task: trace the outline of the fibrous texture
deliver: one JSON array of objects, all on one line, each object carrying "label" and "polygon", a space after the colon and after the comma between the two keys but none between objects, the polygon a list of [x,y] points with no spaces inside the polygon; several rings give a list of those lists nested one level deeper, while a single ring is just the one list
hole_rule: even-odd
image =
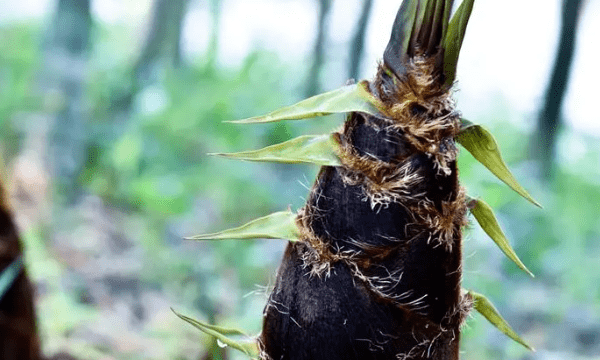
[{"label": "fibrous texture", "polygon": [[[400,7],[389,42],[375,78],[315,96],[266,115],[241,120],[236,123],[260,123],[284,120],[296,120],[336,113],[346,113],[346,120],[339,131],[319,136],[304,136],[259,150],[217,155],[253,161],[306,162],[322,165],[305,205],[296,212],[278,212],[233,229],[192,237],[199,240],[233,238],[281,238],[289,240],[273,289],[263,313],[264,323],[255,347],[242,344],[235,345],[247,354],[264,360],[419,359],[458,360],[460,326],[473,307],[509,337],[529,348],[501,317],[491,303],[482,295],[461,289],[462,232],[468,210],[506,255],[522,269],[529,272],[511,248],[490,207],[481,200],[468,197],[459,183],[456,161],[459,143],[495,175],[532,203],[539,205],[517,182],[504,163],[494,139],[485,129],[461,118],[451,97],[459,52],[474,0],[464,0],[450,21],[451,0],[405,0]],[[201,330],[230,343],[234,343],[209,325],[181,317]]]},{"label": "fibrous texture", "polygon": [[425,58],[419,58],[410,64],[406,77],[398,78],[382,64],[376,78],[369,85],[373,95],[382,100],[381,117],[359,112],[350,113],[341,131],[335,134],[342,166],[322,166],[305,206],[299,212],[297,223],[300,230],[300,241],[288,244],[274,289],[265,309],[264,327],[259,341],[262,359],[445,359],[458,358],[459,327],[468,311],[468,301],[461,296],[461,228],[465,223],[466,207],[464,192],[459,185],[456,167],[457,149],[453,139],[460,127],[460,120],[449,94],[434,77],[431,63]]}]

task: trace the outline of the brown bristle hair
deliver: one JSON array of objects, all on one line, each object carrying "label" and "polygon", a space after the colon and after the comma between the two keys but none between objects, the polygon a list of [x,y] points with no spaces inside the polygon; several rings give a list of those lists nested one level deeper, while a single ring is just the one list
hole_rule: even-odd
[{"label": "brown bristle hair", "polygon": [[[304,207],[299,211],[296,222],[300,231],[299,241],[288,245],[277,278],[277,282],[265,309],[263,331],[259,339],[261,359],[289,358],[294,359],[378,359],[385,358],[408,359],[458,359],[459,329],[472,305],[468,295],[460,293],[461,267],[461,230],[466,224],[466,194],[459,184],[456,163],[458,151],[454,141],[460,127],[459,113],[455,109],[450,91],[436,75],[436,59],[416,55],[406,66],[407,72],[401,79],[382,63],[374,80],[368,83],[368,89],[380,102],[378,116],[357,112],[350,113],[342,128],[333,135],[342,166],[321,168]],[[356,338],[366,339],[368,346],[357,345]],[[333,338],[340,338],[339,345],[330,344]],[[336,299],[343,299],[347,303],[337,305]]]}]

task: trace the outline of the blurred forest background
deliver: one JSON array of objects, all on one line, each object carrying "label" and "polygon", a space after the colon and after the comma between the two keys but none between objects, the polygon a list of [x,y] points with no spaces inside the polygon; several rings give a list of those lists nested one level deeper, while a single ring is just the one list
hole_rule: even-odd
[{"label": "blurred forest background", "polygon": [[[25,247],[26,266],[35,284],[39,331],[45,355],[67,353],[78,359],[201,359],[242,358],[221,350],[216,343],[176,317],[169,308],[206,321],[241,328],[254,335],[260,331],[262,308],[286,243],[275,240],[204,242],[187,241],[184,237],[235,226],[268,213],[301,206],[318,169],[313,166],[246,163],[206,156],[210,152],[229,152],[262,147],[305,134],[317,134],[339,127],[343,117],[243,127],[222,122],[265,113],[321,91],[337,88],[349,78],[370,78],[387,42],[400,0],[21,0],[0,3],[0,136],[5,180]],[[534,280],[512,265],[477,226],[469,227],[464,246],[464,286],[488,295],[512,326],[539,351],[531,353],[509,340],[478,315],[465,326],[462,348],[465,359],[600,359],[600,116],[597,109],[600,7],[599,0],[476,1],[459,63],[457,102],[464,116],[491,129],[516,176],[545,207],[537,210],[500,183],[464,150],[460,157],[461,179],[472,196],[480,196],[494,208],[519,257],[537,275]]]}]

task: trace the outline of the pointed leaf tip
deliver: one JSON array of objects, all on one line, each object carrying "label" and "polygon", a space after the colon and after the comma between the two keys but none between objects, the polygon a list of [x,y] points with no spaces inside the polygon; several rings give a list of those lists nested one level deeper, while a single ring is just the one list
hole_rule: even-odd
[{"label": "pointed leaf tip", "polygon": [[291,163],[311,163],[323,166],[340,166],[341,164],[336,154],[336,144],[330,133],[326,135],[304,135],[282,143],[270,146],[257,150],[248,151],[233,153],[220,153],[208,154],[242,160],[268,162]]},{"label": "pointed leaf tip", "polygon": [[542,206],[521,186],[508,168],[502,157],[497,143],[492,134],[482,126],[474,124],[467,120],[461,119],[462,123],[462,127],[456,139],[462,146],[474,156],[474,158],[487,168],[497,177],[520,195],[538,207],[542,208]]},{"label": "pointed leaf tip", "polygon": [[486,297],[481,294],[476,293],[472,291],[468,291],[468,293],[472,299],[474,308],[482,315],[493,325],[508,337],[532,351],[536,350],[525,342],[510,326],[502,317],[494,306]]},{"label": "pointed leaf tip", "polygon": [[447,86],[451,86],[455,79],[457,64],[459,56],[469,19],[473,8],[474,0],[464,0],[455,13],[449,23],[444,41],[444,68],[445,82]]},{"label": "pointed leaf tip", "polygon": [[383,58],[386,65],[399,77],[405,76],[406,71],[405,63],[411,55],[409,51],[410,47],[410,42],[415,24],[418,10],[419,0],[404,0],[401,5],[396,15],[393,26],[390,39],[384,52]]},{"label": "pointed leaf tip", "polygon": [[328,115],[333,113],[360,112],[376,115],[379,113],[377,109],[378,102],[372,94],[368,91],[367,82],[362,80],[360,83],[345,86],[332,91],[320,94],[301,101],[293,105],[279,109],[268,114],[241,120],[229,121],[228,122],[241,124],[254,123],[263,123],[274,122],[284,120],[298,120]]},{"label": "pointed leaf tip", "polygon": [[259,353],[257,342],[245,342],[233,340],[225,335],[239,335],[249,337],[244,333],[235,329],[224,328],[201,322],[178,313],[173,309],[171,308],[174,314],[183,320],[205,333],[214,337],[223,344],[224,344],[241,352],[253,359],[258,357]]},{"label": "pointed leaf tip", "polygon": [[504,254],[520,268],[532,277],[535,277],[521,261],[511,246],[502,230],[492,209],[489,205],[482,200],[469,198],[468,201],[469,205],[468,206],[475,218],[487,235],[491,238]]},{"label": "pointed leaf tip", "polygon": [[199,235],[187,238],[190,240],[211,240],[234,239],[257,239],[261,238],[276,239],[284,239],[292,241],[299,241],[299,231],[296,224],[296,214],[288,210],[271,214],[267,216],[256,219],[241,226],[215,233]]}]

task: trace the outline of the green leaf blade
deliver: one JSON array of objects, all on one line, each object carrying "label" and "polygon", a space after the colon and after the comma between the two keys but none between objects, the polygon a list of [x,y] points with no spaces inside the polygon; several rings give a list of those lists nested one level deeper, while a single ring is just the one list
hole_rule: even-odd
[{"label": "green leaf blade", "polygon": [[542,207],[518,182],[507,166],[502,157],[497,143],[492,134],[482,126],[469,122],[468,120],[462,119],[463,126],[456,138],[461,145],[474,156],[474,158],[491,171],[497,177],[520,195],[538,207]]},{"label": "green leaf blade", "polygon": [[242,160],[253,161],[289,163],[311,163],[323,166],[341,166],[340,161],[336,155],[336,151],[337,145],[333,139],[331,134],[326,135],[304,135],[279,144],[272,145],[258,150],[247,151],[234,153],[221,153],[209,154]]},{"label": "green leaf blade", "polygon": [[443,41],[442,45],[444,46],[445,44],[446,38],[448,31],[449,24],[452,7],[454,0],[445,0],[445,4],[443,17],[444,21],[442,29],[442,41]]},{"label": "green leaf blade", "polygon": [[502,230],[492,209],[489,205],[482,200],[478,199],[469,199],[469,207],[471,212],[481,227],[507,257],[511,260],[521,269],[532,277],[534,277],[533,273],[523,264],[511,246],[503,231]]},{"label": "green leaf blade", "polygon": [[456,75],[456,70],[459,56],[469,19],[473,8],[474,0],[464,0],[455,13],[449,23],[444,41],[444,66],[445,82],[447,86],[451,86],[455,79]]},{"label": "green leaf blade", "polygon": [[472,299],[474,308],[499,330],[513,340],[530,350],[535,351],[535,349],[526,343],[510,326],[502,317],[492,303],[484,296],[475,292],[469,291],[468,293]]},{"label": "green leaf blade", "polygon": [[[259,354],[258,346],[256,342],[248,342],[236,341],[226,336],[227,335],[238,335],[247,336],[241,331],[233,329],[228,329],[204,323],[186,316],[178,313],[173,309],[171,309],[175,314],[177,316],[203,332],[214,337],[226,345],[239,351],[252,358],[258,358]],[[221,330],[225,330],[225,332],[221,332]]]},{"label": "green leaf blade", "polygon": [[232,123],[244,124],[253,123],[263,123],[274,122],[284,120],[298,120],[328,115],[333,113],[362,112],[373,115],[379,114],[376,105],[378,103],[374,96],[368,91],[368,85],[366,81],[361,81],[360,83],[345,86],[335,90],[317,95],[301,101],[293,105],[276,110],[266,115],[254,117],[242,120],[230,121]]},{"label": "green leaf blade", "polygon": [[292,241],[299,241],[299,231],[295,222],[296,214],[290,210],[272,213],[267,216],[256,219],[238,227],[215,233],[199,235],[187,238],[190,240],[212,240],[235,239],[256,239],[260,238],[277,239],[284,239]]},{"label": "green leaf blade", "polygon": [[404,0],[401,4],[400,8],[395,18],[390,39],[384,52],[383,58],[386,65],[400,78],[405,75],[407,70],[405,66],[409,57],[410,43],[415,25],[420,0]]},{"label": "green leaf blade", "polygon": [[[433,1],[427,0],[417,0],[417,6],[416,10],[414,23],[411,35],[410,45],[411,47],[418,46],[424,46],[424,44],[420,44],[418,40],[418,36],[421,29],[425,26],[428,5]],[[415,49],[409,49],[414,50]]]},{"label": "green leaf blade", "polygon": [[[223,327],[206,323],[201,323],[203,327],[214,331],[227,336],[242,336],[247,337],[251,337],[244,332],[238,329]],[[199,321],[195,320],[196,323],[200,323]]]}]

